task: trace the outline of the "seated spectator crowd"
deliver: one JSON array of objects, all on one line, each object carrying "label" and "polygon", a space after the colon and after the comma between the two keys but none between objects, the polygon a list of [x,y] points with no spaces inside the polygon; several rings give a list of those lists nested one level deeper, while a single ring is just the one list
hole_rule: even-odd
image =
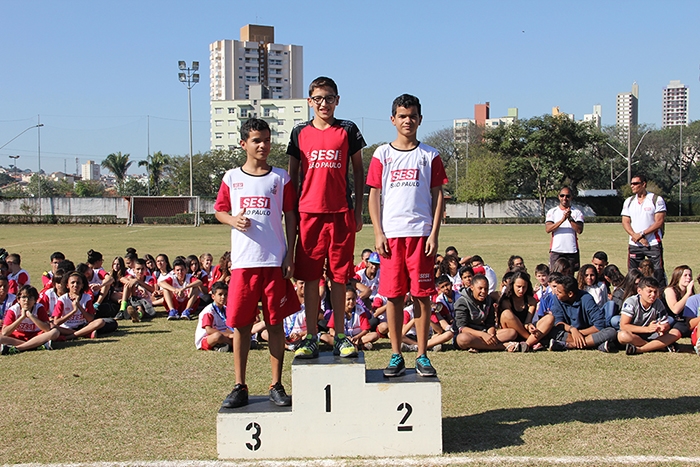
[{"label": "seated spectator crowd", "polygon": [[[551,269],[545,264],[536,265],[534,284],[521,256],[511,256],[499,284],[494,271],[479,255],[461,258],[454,247],[448,247],[444,255],[437,255],[435,269],[436,294],[432,299],[431,331],[427,347],[434,352],[451,348],[474,353],[484,351],[530,352],[540,350],[561,351],[577,349],[597,349],[603,352],[623,350],[630,356],[653,351],[677,352],[677,340],[688,337],[699,356],[698,332],[700,295],[695,293],[691,268],[683,264],[674,269],[667,287],[661,289],[649,260],[623,276],[618,267],[609,263],[605,252],[596,252],[590,263],[581,266],[575,278],[572,266],[565,257],[556,260]],[[166,254],[140,256],[130,247],[123,256],[116,256],[105,271],[101,252],[89,250],[85,262],[76,264],[57,251],[50,256],[50,268],[42,274],[42,287],[33,286],[28,273],[22,268],[20,254],[12,253],[0,260],[0,354],[5,355],[31,350],[52,350],[52,342],[99,337],[116,331],[119,320],[145,321],[157,318],[156,307],[164,308],[167,320],[198,320],[194,337],[196,350],[233,351],[233,330],[226,325],[226,307],[231,268],[230,252],[223,253],[215,265],[211,254],[179,256],[171,262]],[[364,249],[354,277],[345,287],[344,330],[358,350],[370,350],[381,340],[389,337],[385,314],[388,300],[377,293],[380,279],[380,260],[376,252]],[[306,334],[306,314],[304,308],[304,281],[294,282],[302,309],[284,320],[287,350],[294,350]],[[330,301],[331,281],[320,281],[319,342],[332,346],[334,324]],[[412,299],[407,295],[401,340],[403,351],[417,351]],[[264,322],[260,319],[251,330],[251,350],[268,339]]]}]

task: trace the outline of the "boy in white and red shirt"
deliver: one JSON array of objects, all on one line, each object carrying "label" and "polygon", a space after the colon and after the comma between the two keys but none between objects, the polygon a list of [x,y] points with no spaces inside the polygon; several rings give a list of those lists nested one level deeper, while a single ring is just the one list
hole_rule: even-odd
[{"label": "boy in white and red shirt", "polygon": [[158,284],[163,291],[164,299],[169,309],[168,320],[172,320],[183,319],[188,320],[192,319],[192,313],[199,301],[199,294],[203,282],[192,275],[187,273],[187,267],[185,261],[177,258],[173,263],[173,269],[170,274],[163,276],[159,279]]},{"label": "boy in white and red shirt", "polygon": [[241,128],[241,147],[246,151],[247,159],[242,167],[230,170],[224,175],[214,207],[217,220],[231,227],[231,261],[232,267],[227,306],[227,326],[235,328],[233,343],[234,347],[235,385],[221,406],[225,408],[241,407],[248,404],[248,389],[245,382],[247,361],[252,329],[258,315],[258,302],[262,302],[262,309],[268,335],[272,378],[269,394],[270,400],[277,406],[291,406],[291,397],[287,395],[281,381],[285,344],[283,319],[299,310],[300,304],[290,279],[294,271],[293,254],[297,225],[295,212],[296,192],[286,171],[270,166],[267,162],[271,144],[270,128],[264,120],[253,118],[246,121]]},{"label": "boy in white and red shirt", "polygon": [[0,339],[0,354],[5,355],[33,349],[52,350],[51,340],[58,338],[60,334],[58,329],[51,329],[47,312],[37,300],[39,295],[37,289],[29,285],[24,285],[18,293],[18,303],[12,306],[7,312],[3,321],[2,332]]},{"label": "boy in white and red shirt", "polygon": [[387,317],[393,354],[384,374],[388,377],[401,376],[405,371],[405,363],[401,351],[402,312],[406,293],[410,291],[413,298],[418,354],[416,361],[416,372],[422,376],[436,376],[436,372],[426,354],[430,326],[431,308],[430,296],[435,293],[434,274],[435,255],[437,251],[439,229],[443,208],[443,196],[442,187],[447,181],[445,170],[437,150],[418,141],[417,131],[422,119],[420,101],[415,97],[404,93],[393,101],[391,121],[397,129],[397,138],[394,142],[380,146],[374,153],[368,172],[367,183],[370,188],[369,205],[375,236],[375,246],[381,257],[382,280],[378,292],[388,298]]},{"label": "boy in white and red shirt", "polygon": [[[362,228],[362,210],[364,179],[361,150],[366,144],[357,126],[351,121],[335,119],[334,113],[340,99],[336,83],[328,77],[319,77],[310,84],[308,102],[315,115],[311,121],[298,125],[293,129],[287,151],[289,157],[289,171],[293,186],[297,189],[301,181],[298,206],[299,218],[299,236],[295,259],[297,278],[306,281],[305,307],[307,318],[308,335],[294,353],[297,358],[318,358],[318,341],[319,282],[324,272],[324,264],[328,259],[327,276],[331,283],[331,307],[334,311],[336,326],[333,353],[342,357],[352,357],[357,355],[356,349],[345,335],[341,325],[346,284],[354,274],[353,258],[354,254],[355,233]],[[348,177],[348,167],[351,163],[353,169],[355,204],[354,209]]]},{"label": "boy in white and red shirt", "polygon": [[133,275],[127,277],[127,281],[124,285],[121,306],[121,311],[126,311],[134,322],[138,322],[144,319],[152,319],[155,315],[155,310],[152,304],[152,294],[155,289],[155,278],[148,273],[145,259],[139,258],[133,261]]},{"label": "boy in white and red shirt", "polygon": [[102,318],[96,318],[91,295],[87,293],[88,288],[87,281],[83,275],[77,272],[73,272],[62,278],[63,289],[67,292],[58,298],[51,315],[54,327],[58,328],[62,337],[68,339],[88,336],[95,339],[98,330],[104,328],[106,323]]},{"label": "boy in white and red shirt", "polygon": [[6,260],[9,270],[7,276],[9,284],[9,293],[17,294],[18,290],[25,285],[30,285],[30,278],[28,272],[21,268],[21,259],[19,254],[14,253],[7,256]]},{"label": "boy in white and red shirt", "polygon": [[[348,284],[346,288],[346,295],[342,327],[345,334],[356,347],[364,350],[368,350],[372,349],[372,343],[379,339],[379,335],[375,332],[372,332],[370,322],[371,314],[357,303],[357,291],[352,285]],[[328,324],[331,334],[335,334],[335,312],[330,317]]]},{"label": "boy in white and red shirt", "polygon": [[199,350],[216,350],[222,352],[227,352],[233,348],[233,341],[234,331],[227,326],[226,321],[226,307],[228,287],[224,282],[219,281],[212,284],[211,289],[212,302],[203,309],[198,318],[198,324],[195,333],[195,347]]}]

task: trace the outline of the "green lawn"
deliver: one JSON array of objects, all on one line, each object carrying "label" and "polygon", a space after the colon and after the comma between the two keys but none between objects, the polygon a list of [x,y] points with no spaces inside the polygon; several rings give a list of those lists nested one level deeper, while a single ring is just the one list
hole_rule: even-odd
[{"label": "green lawn", "polygon": [[[122,323],[116,335],[92,341],[88,340],[60,346],[53,352],[33,352],[0,358],[1,429],[0,463],[70,462],[216,458],[216,411],[234,381],[231,354],[194,351],[193,338],[196,322],[168,322],[162,316],[149,323]],[[497,354],[448,351],[430,355],[442,380],[444,450],[447,455],[514,456],[698,455],[700,440],[695,434],[700,403],[694,376],[699,362],[684,339],[681,354],[658,353],[633,357],[585,350],[561,353]],[[101,251],[108,261],[132,246],[142,253],[192,254],[210,251],[216,258],[229,247],[228,230],[221,226],[185,227],[69,226],[1,226],[0,246],[22,255],[23,264],[37,283],[52,251],[59,250],[78,263],[90,248]],[[444,226],[441,236],[441,249],[454,244],[462,254],[479,254],[502,275],[508,255],[521,254],[529,268],[547,260],[548,237],[541,226]],[[585,260],[601,248],[625,271],[626,236],[619,225],[590,224],[580,239]],[[676,264],[700,265],[700,252],[693,242],[700,228],[695,224],[667,224],[666,249],[667,272]],[[248,380],[252,394],[265,394],[269,380],[269,360],[265,349],[251,352]],[[369,369],[385,367],[390,351],[385,344],[365,355]],[[373,245],[371,229],[366,227],[358,236],[357,251]],[[286,354],[284,382],[291,391],[290,371],[291,355]]]}]

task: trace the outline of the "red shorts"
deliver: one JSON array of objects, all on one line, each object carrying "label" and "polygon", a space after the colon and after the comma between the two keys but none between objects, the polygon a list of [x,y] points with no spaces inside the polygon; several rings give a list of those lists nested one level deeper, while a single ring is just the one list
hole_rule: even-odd
[{"label": "red shorts", "polygon": [[430,297],[435,291],[434,272],[435,257],[424,254],[427,237],[403,237],[387,239],[390,251],[389,258],[380,257],[381,278],[378,293],[386,298],[396,298],[404,296],[409,291],[415,297]]},{"label": "red shorts", "polygon": [[693,330],[691,334],[691,343],[693,347],[695,347],[697,343],[698,339],[698,328],[700,328],[700,326],[696,326]]},{"label": "red shorts", "polygon": [[[189,288],[187,295],[181,298],[175,296],[173,301],[177,311],[181,313],[187,308],[187,304],[189,300],[190,296],[192,292]],[[192,309],[197,309],[200,298],[198,296],[195,300],[192,306]]]},{"label": "red shorts", "polygon": [[213,350],[213,347],[210,346],[208,342],[208,335],[202,339],[200,346],[201,344],[200,350],[204,350],[206,351]]},{"label": "red shorts", "polygon": [[281,267],[261,267],[257,268],[232,269],[227,302],[227,325],[234,328],[243,327],[253,324],[258,316],[258,303],[262,302],[262,308],[265,324],[274,325],[282,323],[285,318],[301,309],[301,305],[291,280],[284,279]]},{"label": "red shorts", "polygon": [[43,333],[43,331],[31,332],[25,332],[16,330],[11,333],[9,337],[24,341],[28,341],[33,338]]},{"label": "red shorts", "polygon": [[299,226],[299,236],[295,253],[295,278],[306,281],[313,281],[322,277],[326,258],[328,258],[328,267],[327,274],[329,279],[337,283],[345,284],[354,274],[354,255],[356,222],[353,209],[345,212],[322,214],[300,213]]}]

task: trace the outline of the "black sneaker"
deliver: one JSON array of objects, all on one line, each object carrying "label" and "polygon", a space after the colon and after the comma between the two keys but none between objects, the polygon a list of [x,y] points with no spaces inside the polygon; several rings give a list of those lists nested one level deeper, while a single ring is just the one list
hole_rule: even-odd
[{"label": "black sneaker", "polygon": [[635,355],[639,352],[638,351],[637,347],[632,344],[627,344],[626,347],[626,354],[629,355]]},{"label": "black sneaker", "polygon": [[222,408],[236,408],[244,406],[248,404],[248,389],[247,385],[243,384],[236,384],[231,392],[224,400],[222,404]]},{"label": "black sneaker", "polygon": [[611,341],[606,341],[602,343],[597,347],[599,351],[606,353],[611,353],[612,351],[612,346],[610,342]]},{"label": "black sneaker", "polygon": [[291,397],[287,395],[284,387],[280,381],[274,385],[270,386],[269,395],[269,399],[277,406],[291,406],[292,402]]},{"label": "black sneaker", "polygon": [[228,352],[232,349],[231,348],[229,344],[220,344],[216,346],[215,345],[214,349],[219,352]]},{"label": "black sneaker", "polygon": [[679,350],[677,343],[673,343],[665,348],[670,353],[677,353]]},{"label": "black sneaker", "polygon": [[434,377],[438,375],[435,369],[432,365],[428,357],[424,354],[416,358],[416,371],[418,375],[425,377]]},{"label": "black sneaker", "polygon": [[399,354],[392,354],[391,359],[389,364],[383,371],[384,377],[397,377],[403,375],[405,372],[405,362],[403,357]]},{"label": "black sneaker", "polygon": [[550,342],[549,346],[549,350],[552,351],[562,351],[566,350],[566,345],[564,342],[553,339]]}]

